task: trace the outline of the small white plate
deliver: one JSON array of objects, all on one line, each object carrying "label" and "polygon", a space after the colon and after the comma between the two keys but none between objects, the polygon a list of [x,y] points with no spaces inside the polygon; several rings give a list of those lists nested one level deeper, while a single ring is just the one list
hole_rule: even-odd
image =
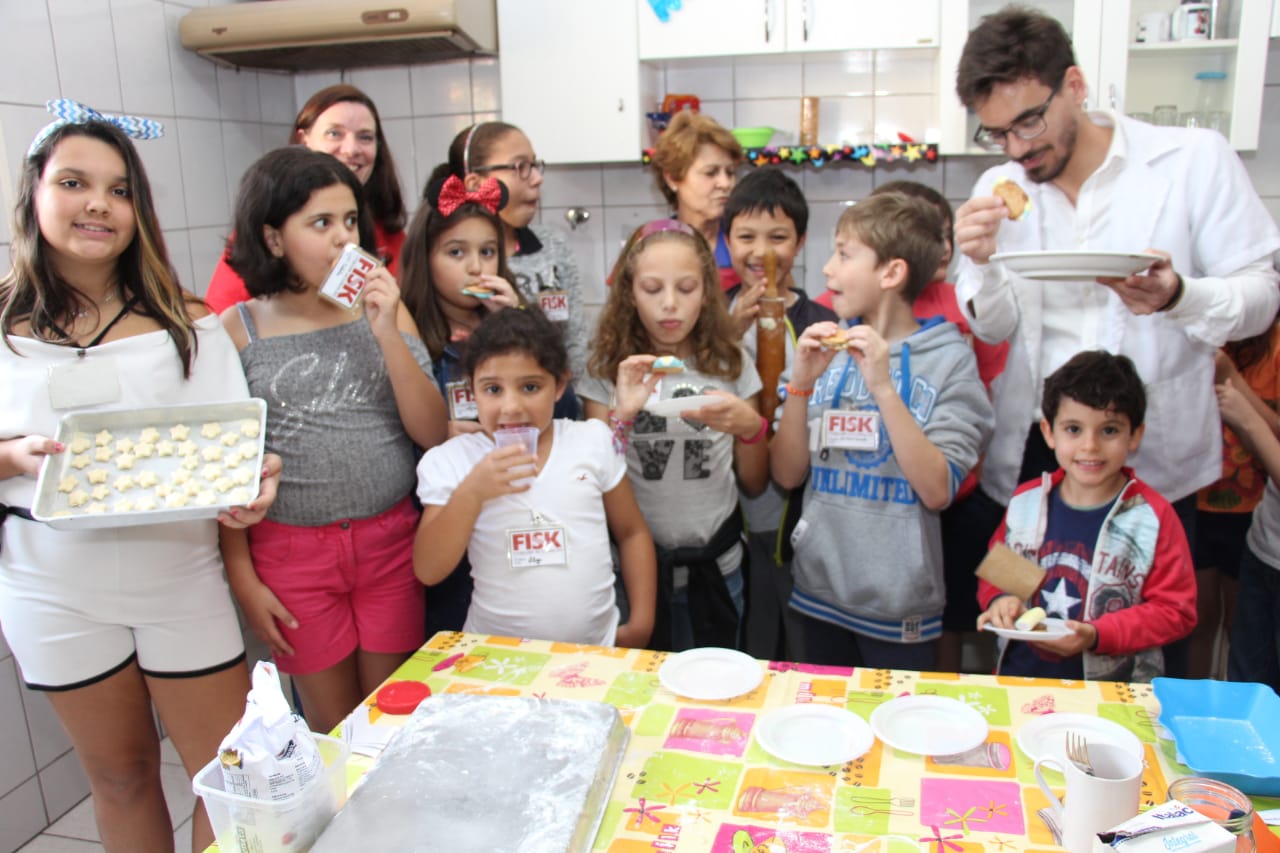
[{"label": "small white plate", "polygon": [[1033,760],[1052,758],[1064,767],[1066,760],[1065,743],[1066,733],[1070,731],[1082,735],[1088,743],[1105,743],[1114,745],[1131,752],[1141,760],[1144,756],[1142,744],[1132,732],[1117,723],[1095,716],[1075,713],[1056,712],[1037,717],[1021,726],[1016,734],[1016,740],[1020,748]]},{"label": "small white plate", "polygon": [[991,256],[990,260],[1004,264],[1009,271],[1030,279],[1045,280],[1092,280],[1099,277],[1125,277],[1142,271],[1161,259],[1158,255],[1145,253],[1075,251],[1033,251],[997,253]]},{"label": "small white plate", "polygon": [[1053,617],[1047,617],[1042,623],[1046,629],[1042,631],[1031,630],[1025,631],[1015,629],[999,628],[990,623],[984,624],[983,629],[994,633],[1003,638],[1012,640],[1033,641],[1051,640],[1070,635],[1072,631],[1066,627],[1065,620]]},{"label": "small white plate", "polygon": [[715,647],[705,647],[688,650],[668,657],[658,670],[659,682],[663,687],[680,696],[696,700],[726,700],[748,693],[762,682],[764,675],[761,662],[739,651]]},{"label": "small white plate", "polygon": [[790,763],[809,766],[839,765],[855,759],[866,753],[874,743],[874,735],[866,722],[860,717],[845,709],[823,704],[810,703],[787,706],[771,712],[761,718],[755,730],[756,741],[770,755]]},{"label": "small white plate", "polygon": [[684,412],[696,409],[725,398],[712,395],[691,395],[660,400],[646,404],[645,410],[657,415],[666,417],[679,416]]},{"label": "small white plate", "polygon": [[875,735],[887,745],[904,752],[923,755],[947,755],[964,752],[986,741],[989,729],[985,718],[973,708],[955,699],[933,695],[908,695],[891,700],[877,707],[871,715],[870,724]]}]

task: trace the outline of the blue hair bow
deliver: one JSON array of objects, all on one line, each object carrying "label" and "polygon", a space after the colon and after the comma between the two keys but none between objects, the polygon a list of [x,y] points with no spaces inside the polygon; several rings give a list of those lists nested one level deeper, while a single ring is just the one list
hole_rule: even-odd
[{"label": "blue hair bow", "polygon": [[100,121],[114,125],[132,139],[152,139],[162,137],[165,129],[159,121],[133,116],[104,114],[71,99],[64,98],[46,101],[46,109],[57,118],[39,131],[28,148],[27,157],[32,156],[42,143],[55,131],[64,125]]}]

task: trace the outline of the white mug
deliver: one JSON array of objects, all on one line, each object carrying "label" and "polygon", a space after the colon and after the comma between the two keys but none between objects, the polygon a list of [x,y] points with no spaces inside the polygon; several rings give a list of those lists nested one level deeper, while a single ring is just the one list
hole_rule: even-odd
[{"label": "white mug", "polygon": [[[1037,783],[1046,796],[1063,833],[1062,846],[1074,853],[1091,853],[1096,835],[1135,816],[1139,810],[1143,761],[1128,749],[1111,744],[1096,743],[1088,746],[1088,753],[1095,775],[1089,776],[1072,761],[1061,762],[1057,757],[1047,757],[1036,760],[1034,768]],[[1045,764],[1052,765],[1063,773],[1066,781],[1066,806],[1054,795],[1044,778],[1040,767]]]},{"label": "white mug", "polygon": [[1212,14],[1212,8],[1210,3],[1190,2],[1179,6],[1174,10],[1172,18],[1172,35],[1175,40],[1206,40],[1210,37]]},{"label": "white mug", "polygon": [[1170,16],[1163,12],[1149,12],[1140,15],[1138,19],[1136,41],[1140,43],[1151,43],[1168,41],[1170,37]]}]

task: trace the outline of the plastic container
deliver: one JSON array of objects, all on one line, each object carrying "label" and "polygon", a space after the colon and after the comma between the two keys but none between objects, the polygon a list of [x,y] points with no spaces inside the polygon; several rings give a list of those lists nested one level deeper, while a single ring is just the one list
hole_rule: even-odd
[{"label": "plastic container", "polygon": [[1249,797],[1230,785],[1209,778],[1193,777],[1183,777],[1173,781],[1168,788],[1168,798],[1179,801],[1212,820],[1237,838],[1236,853],[1253,853],[1256,848],[1252,829],[1254,814],[1253,805]]},{"label": "plastic container", "polygon": [[325,768],[324,775],[312,781],[299,795],[283,801],[256,800],[229,793],[223,789],[222,773],[218,757],[211,761],[195,775],[192,786],[195,793],[203,798],[219,848],[223,851],[278,851],[282,853],[302,853],[310,848],[347,799],[346,765],[350,750],[344,742],[336,738],[314,734]]},{"label": "plastic container", "polygon": [[752,149],[766,146],[776,130],[771,127],[752,127],[750,128],[733,128],[731,133],[743,148]]}]

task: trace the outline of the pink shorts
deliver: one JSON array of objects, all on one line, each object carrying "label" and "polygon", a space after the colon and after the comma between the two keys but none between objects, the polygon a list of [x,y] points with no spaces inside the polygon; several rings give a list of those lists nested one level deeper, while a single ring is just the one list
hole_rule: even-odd
[{"label": "pink shorts", "polygon": [[258,577],[269,587],[300,624],[296,630],[280,624],[283,635],[296,654],[275,656],[280,671],[290,674],[310,674],[336,665],[358,648],[367,652],[392,653],[415,651],[424,641],[424,588],[413,571],[413,543],[420,515],[409,497],[374,517],[339,521],[319,527],[296,526],[265,520],[249,529],[251,555]]}]

